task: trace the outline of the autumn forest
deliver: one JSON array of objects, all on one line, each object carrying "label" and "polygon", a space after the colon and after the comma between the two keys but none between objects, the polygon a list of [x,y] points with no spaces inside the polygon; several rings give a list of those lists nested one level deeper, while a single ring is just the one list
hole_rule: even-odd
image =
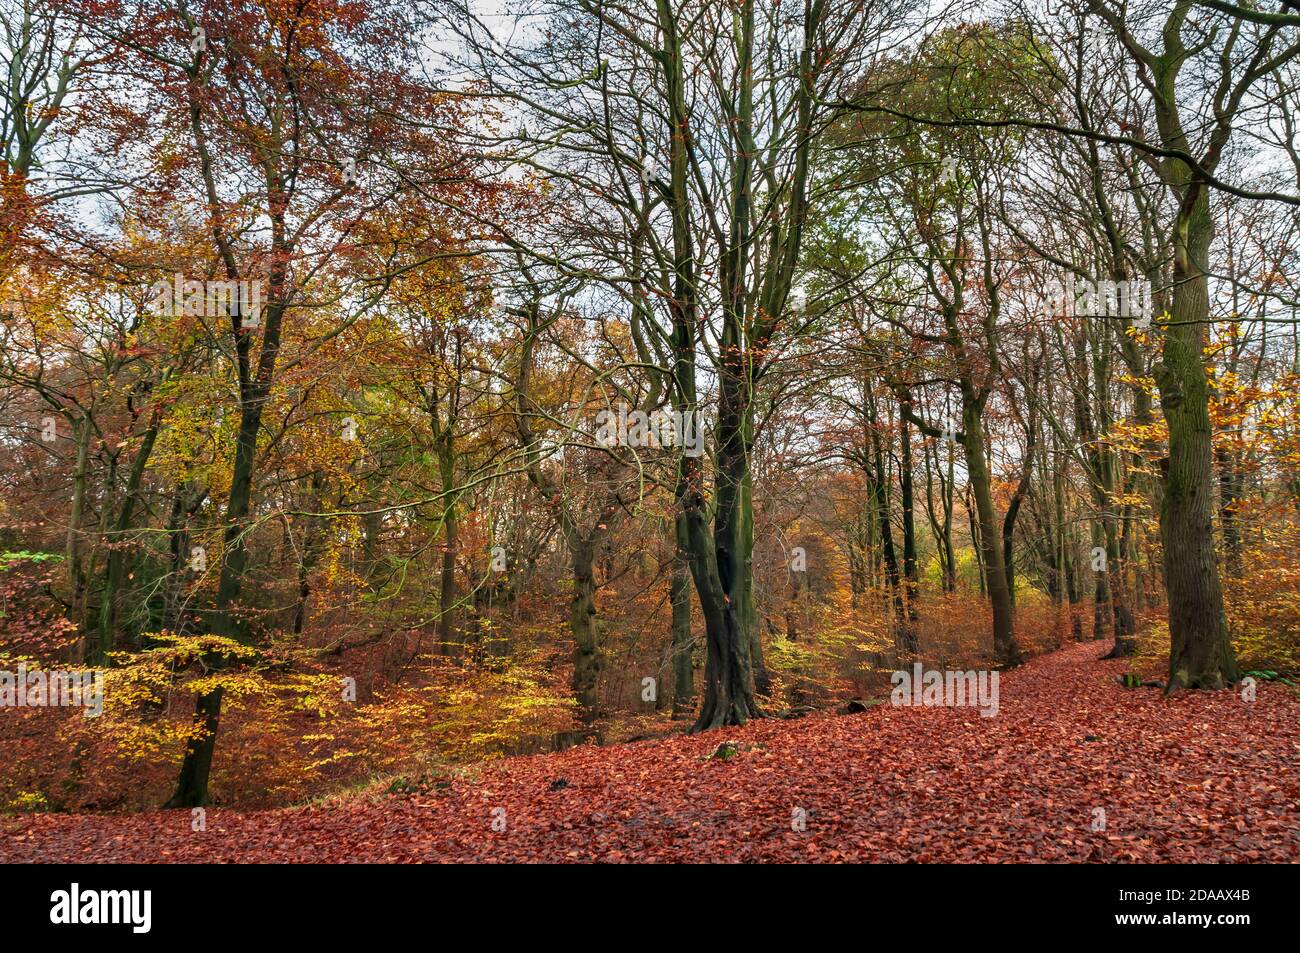
[{"label": "autumn forest", "polygon": [[11,860],[224,861],[1299,861],[1300,830],[1300,7],[1271,0],[944,0],[0,0],[0,857]]}]

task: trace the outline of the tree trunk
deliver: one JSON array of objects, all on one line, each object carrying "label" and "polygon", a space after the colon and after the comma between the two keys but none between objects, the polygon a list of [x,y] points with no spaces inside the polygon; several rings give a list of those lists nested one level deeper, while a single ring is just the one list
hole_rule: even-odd
[{"label": "tree trunk", "polygon": [[1197,198],[1184,201],[1175,233],[1172,320],[1165,334],[1157,380],[1169,435],[1169,455],[1163,466],[1164,486],[1160,520],[1171,645],[1168,692],[1181,687],[1218,689],[1237,682],[1239,673],[1227,629],[1213,530],[1214,492],[1211,425],[1208,409],[1209,395],[1203,351],[1208,335],[1209,304],[1206,265],[1212,229],[1205,188],[1191,187]]},{"label": "tree trunk", "polygon": [[[1105,565],[1100,570],[1093,568],[1094,576],[1093,627],[1092,639],[1097,640],[1105,639],[1107,620],[1110,610],[1109,576]],[[1092,547],[1090,555],[1094,555],[1099,548],[1105,553],[1104,539],[1105,535],[1099,518],[1091,521],[1091,541]],[[1090,568],[1092,563],[1090,558]]]},{"label": "tree trunk", "polygon": [[[443,529],[444,534],[439,597],[439,620],[437,629],[439,641],[439,649],[442,654],[450,654],[456,639],[455,619],[456,589],[455,571],[458,530],[458,513],[454,496],[444,496]],[[452,444],[449,423],[447,435],[439,448],[439,457],[442,492],[446,494],[450,493],[455,484],[456,453]]]},{"label": "tree trunk", "polygon": [[83,627],[87,592],[87,580],[82,557],[81,526],[85,503],[89,452],[92,427],[88,413],[78,421],[74,432],[76,460],[73,476],[73,489],[66,542],[66,554],[67,576],[70,589],[69,620],[79,628]]},{"label": "tree trunk", "polygon": [[747,463],[740,503],[739,549],[741,554],[739,562],[743,576],[739,592],[741,600],[740,614],[745,630],[748,634],[748,651],[754,691],[759,696],[769,696],[771,691],[771,680],[765,664],[760,628],[757,623],[757,616],[754,598],[753,561],[753,535],[752,476]]},{"label": "tree trunk", "polygon": [[691,587],[690,572],[687,560],[685,535],[687,530],[683,519],[679,516],[675,521],[676,549],[673,560],[670,590],[672,613],[672,626],[673,718],[678,717],[692,706],[694,695],[691,614]]},{"label": "tree trunk", "polygon": [[[908,619],[912,624],[918,620],[919,581],[917,560],[914,506],[913,466],[910,424],[904,417],[900,417],[901,466],[900,473],[900,487],[903,527],[903,572],[905,583]],[[909,635],[909,643],[915,644],[915,631]]]},{"label": "tree trunk", "polygon": [[880,535],[881,551],[892,601],[896,644],[901,655],[910,659],[916,655],[915,633],[907,622],[905,600],[896,549],[893,538],[888,474],[886,469],[883,444],[873,410],[871,424],[872,484],[875,514]]},{"label": "tree trunk", "polygon": [[130,527],[145,469],[155,443],[159,428],[159,422],[156,415],[143,435],[141,445],[132,464],[120,509],[114,523],[103,592],[101,599],[98,642],[94,664],[108,664],[108,654],[114,649],[117,622],[119,595],[123,580],[127,558],[124,538]]},{"label": "tree trunk", "polygon": [[201,731],[200,735],[188,745],[182,764],[175,793],[163,806],[167,808],[178,808],[203,806],[209,803],[209,777],[217,737],[223,688],[219,687],[211,692],[199,695],[196,701],[195,724]]},{"label": "tree trunk", "polygon": [[[308,602],[311,591],[310,578],[325,543],[325,530],[322,517],[308,516],[305,523],[302,547],[297,567],[298,597],[292,625],[293,634],[299,635],[304,631]],[[318,512],[322,510],[321,492],[323,485],[323,474],[318,470],[312,473],[310,487],[311,491],[310,504],[312,510]]]},{"label": "tree trunk", "polygon": [[[248,561],[247,534],[255,472],[257,437],[274,375],[283,316],[284,264],[271,264],[270,303],[265,312],[265,329],[255,375],[250,367],[251,340],[238,315],[234,317],[240,384],[240,415],[230,489],[224,521],[224,549],[215,610],[209,625],[212,633],[242,641],[247,638],[247,622],[236,615]],[[187,746],[176,791],[164,806],[170,808],[203,806],[209,802],[209,775],[219,721],[222,693],[220,687],[196,698],[195,722],[202,732]],[[285,248],[274,238],[272,247],[283,257]],[[273,232],[282,233],[282,221],[272,220]],[[213,658],[210,667],[220,667],[222,660]]]},{"label": "tree trunk", "polygon": [[987,463],[981,417],[978,406],[972,401],[966,400],[963,407],[964,445],[973,495],[975,499],[988,596],[992,605],[994,653],[1000,664],[1011,666],[1021,664],[1022,658],[1014,634],[1013,612],[992,497],[991,477]]},{"label": "tree trunk", "polygon": [[1242,572],[1242,536],[1237,514],[1238,501],[1242,494],[1242,480],[1232,453],[1226,448],[1219,447],[1214,450],[1218,467],[1220,497],[1219,506],[1219,516],[1222,527],[1225,555],[1225,569],[1229,579],[1240,579]]},{"label": "tree trunk", "polygon": [[[247,635],[246,621],[237,618],[233,608],[239,597],[248,560],[248,551],[244,535],[248,528],[246,521],[250,513],[256,439],[260,426],[262,400],[246,400],[242,409],[230,493],[225,517],[224,551],[215,610],[209,623],[213,634],[243,640]],[[164,807],[175,808],[203,806],[209,803],[209,777],[219,724],[222,690],[218,689],[199,695],[196,701],[195,724],[202,732],[187,745],[176,790]]]},{"label": "tree trunk", "polygon": [[[950,450],[947,463],[947,477],[939,473],[941,503],[943,515],[942,530],[942,544],[946,554],[946,566],[944,582],[945,592],[956,593],[957,573],[956,558],[953,540],[954,505],[954,455]],[[936,469],[938,463],[936,450]]]},{"label": "tree trunk", "polygon": [[727,422],[719,421],[719,446],[714,529],[710,539],[705,521],[705,503],[698,487],[703,475],[697,459],[686,458],[689,489],[684,510],[687,521],[692,571],[704,616],[707,646],[704,695],[694,731],[730,725],[743,725],[760,712],[753,698],[750,662],[751,637],[747,630],[745,614],[749,564],[744,560],[741,539],[741,524],[745,519],[740,488],[746,478],[748,463],[744,450],[738,448],[740,426],[733,412]]},{"label": "tree trunk", "polygon": [[570,612],[570,628],[574,643],[572,687],[578,706],[579,718],[585,724],[591,724],[599,715],[599,677],[602,665],[596,621],[594,563],[595,549],[590,543],[571,541],[571,565],[574,588]]}]

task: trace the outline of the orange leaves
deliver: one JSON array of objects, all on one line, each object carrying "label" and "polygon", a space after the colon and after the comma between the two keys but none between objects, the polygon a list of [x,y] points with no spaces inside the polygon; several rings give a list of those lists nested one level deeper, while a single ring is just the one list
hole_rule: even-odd
[{"label": "orange leaves", "polygon": [[[1095,661],[1106,646],[1085,642],[1005,674],[999,716],[973,719],[964,709],[878,706],[857,716],[815,715],[796,722],[765,720],[718,732],[609,747],[580,746],[555,755],[507,760],[466,777],[444,773],[391,787],[397,795],[379,800],[361,797],[309,809],[245,813],[211,810],[205,837],[193,837],[186,811],[130,816],[34,816],[5,840],[10,860],[77,861],[88,843],[99,861],[509,861],[704,862],[1205,861],[1295,860],[1296,790],[1293,755],[1300,738],[1300,700],[1277,686],[1261,685],[1256,703],[1244,703],[1234,692],[1190,693],[1167,699],[1157,690],[1121,688],[1114,679],[1129,663]],[[736,755],[724,761],[707,757],[724,739],[736,742]]]}]

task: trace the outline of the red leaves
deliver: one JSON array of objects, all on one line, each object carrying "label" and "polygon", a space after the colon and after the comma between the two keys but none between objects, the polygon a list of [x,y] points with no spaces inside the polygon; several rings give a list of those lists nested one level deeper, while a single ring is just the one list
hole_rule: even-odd
[{"label": "red leaves", "polygon": [[[795,722],[765,720],[746,727],[610,748],[580,747],[559,754],[507,760],[445,790],[375,801],[360,798],[330,807],[248,813],[211,810],[205,832],[193,832],[188,811],[132,816],[38,816],[4,822],[0,859],[35,861],[665,861],[1295,861],[1300,854],[1296,755],[1300,748],[1300,700],[1284,689],[1265,684],[1252,704],[1232,692],[1186,693],[1167,700],[1156,690],[1123,690],[1114,678],[1129,662],[1095,662],[1107,645],[1085,642],[1003,675],[999,716],[979,719],[965,709],[876,707],[854,718],[820,714]],[[738,742],[736,754],[725,761],[707,758],[725,739]]]}]

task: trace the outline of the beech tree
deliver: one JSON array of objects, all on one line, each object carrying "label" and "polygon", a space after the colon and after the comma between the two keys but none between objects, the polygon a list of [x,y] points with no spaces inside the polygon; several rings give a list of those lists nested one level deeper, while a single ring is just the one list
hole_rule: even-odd
[{"label": "beech tree", "polygon": [[[712,488],[702,458],[683,456],[675,492],[682,521],[679,533],[707,632],[707,666],[697,729],[744,723],[760,711],[753,694],[754,674],[762,669],[761,638],[754,614],[751,456],[755,439],[754,399],[785,338],[799,335],[802,319],[788,307],[814,190],[817,140],[835,112],[828,105],[852,78],[869,47],[902,6],[857,3],[842,9],[814,0],[791,12],[775,4],[681,4],[660,0],[649,17],[627,4],[577,1],[538,8],[542,39],[511,42],[464,9],[455,24],[472,55],[461,66],[474,71],[488,92],[516,103],[528,114],[506,140],[519,145],[529,163],[575,188],[590,189],[606,204],[602,216],[645,249],[645,264],[604,279],[634,302],[648,295],[657,314],[653,332],[665,346],[673,408],[694,415],[707,406],[697,375],[703,357],[713,380]],[[609,249],[597,247],[586,261],[555,240],[540,242],[514,229],[516,246],[583,275]]]}]

